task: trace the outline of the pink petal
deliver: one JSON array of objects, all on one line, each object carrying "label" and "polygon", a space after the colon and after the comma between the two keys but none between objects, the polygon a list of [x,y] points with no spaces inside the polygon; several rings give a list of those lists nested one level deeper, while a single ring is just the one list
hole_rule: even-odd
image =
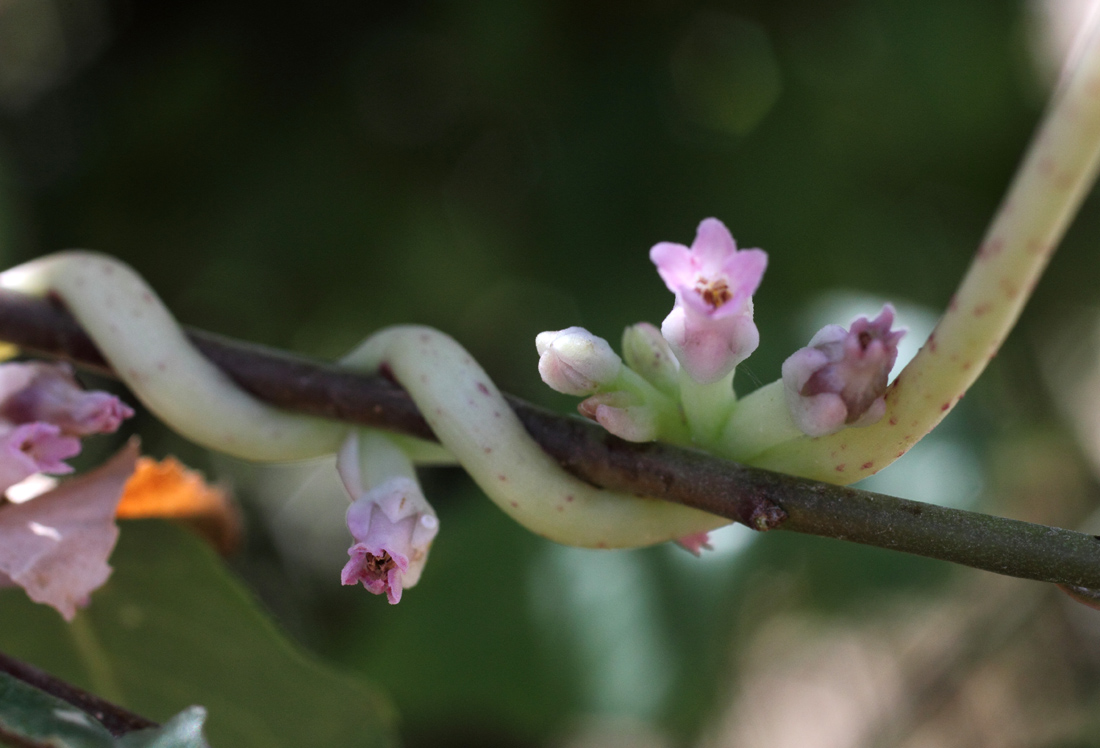
[{"label": "pink petal", "polygon": [[701,550],[714,550],[710,544],[708,532],[699,532],[681,538],[675,541],[679,545],[697,557],[701,555]]},{"label": "pink petal", "polygon": [[653,246],[650,251],[650,258],[669,290],[678,295],[686,289],[691,289],[694,284],[697,271],[692,259],[692,254],[688,247],[680,244],[662,242]]},{"label": "pink petal", "polygon": [[708,274],[720,270],[727,259],[737,253],[737,246],[730,232],[723,222],[715,218],[707,218],[700,223],[691,250],[697,261],[699,269]]},{"label": "pink petal", "polygon": [[742,313],[744,305],[755,293],[760,285],[767,266],[767,254],[759,249],[741,250],[727,259],[722,268],[722,272],[730,281],[731,299],[714,311],[714,316],[719,317]]},{"label": "pink petal", "polygon": [[138,443],[133,440],[107,463],[93,471],[64,482],[57,488],[23,504],[8,504],[0,508],[0,576],[5,575],[23,588],[32,600],[50,605],[59,611],[66,620],[72,620],[78,606],[85,604],[90,593],[102,585],[111,573],[107,560],[119,534],[113,517],[126,482],[133,472],[138,453]]},{"label": "pink petal", "polygon": [[5,491],[11,486],[38,472],[66,473],[73,469],[62,461],[79,453],[81,448],[80,441],[73,437],[61,435],[59,427],[46,423],[28,423],[9,429],[0,436],[0,492]]}]

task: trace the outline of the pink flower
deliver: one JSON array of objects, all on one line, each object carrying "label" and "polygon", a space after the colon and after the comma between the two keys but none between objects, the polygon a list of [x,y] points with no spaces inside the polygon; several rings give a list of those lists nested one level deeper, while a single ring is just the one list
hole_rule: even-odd
[{"label": "pink flower", "polygon": [[848,331],[837,325],[827,325],[811,339],[809,346],[796,351],[783,363],[782,374],[787,401],[793,420],[804,433],[811,436],[824,436],[847,426],[865,426],[877,422],[886,411],[884,395],[888,384],[888,376],[897,358],[897,344],[906,331],[891,329],[895,314],[893,307],[887,303],[878,317],[873,320],[861,317],[854,321]]},{"label": "pink flower", "polygon": [[662,333],[686,371],[696,381],[704,384],[722,379],[755,350],[759,343],[759,335],[752,318],[752,296],[760,284],[767,262],[767,254],[760,249],[738,250],[731,234],[720,220],[709,218],[701,222],[691,248],[678,244],[664,242],[656,245],[650,250],[650,258],[667,287],[677,296],[675,306],[662,325]]},{"label": "pink flower", "polygon": [[429,548],[438,530],[438,520],[415,482],[406,477],[394,477],[364,493],[352,503],[347,512],[347,523],[355,542],[348,551],[350,559],[341,572],[342,585],[352,585],[360,582],[373,594],[386,594],[390,604],[397,604],[401,599],[403,588],[415,585],[426,561]]},{"label": "pink flower", "polygon": [[[22,586],[32,600],[53,606],[69,621],[75,614],[76,608],[87,604],[89,594],[106,580],[111,571],[106,562],[118,533],[113,517],[125,483],[132,472],[139,448],[134,442],[102,468],[73,479],[26,502],[0,504],[0,586],[8,582]],[[67,364],[33,363],[0,364],[0,494],[35,474],[73,472],[64,460],[81,452],[80,435],[114,432],[134,412],[109,393],[82,391]]]},{"label": "pink flower", "polygon": [[81,446],[77,437],[93,433],[106,433],[115,431],[123,419],[133,415],[133,411],[112,395],[101,392],[88,392],[81,389],[68,365],[33,362],[0,364],[0,493],[37,472],[68,473],[71,469],[63,460],[79,454]]},{"label": "pink flower", "polygon": [[69,365],[39,362],[3,364],[0,368],[0,419],[16,424],[35,422],[47,422],[58,426],[65,435],[83,436],[95,433],[114,433],[124,419],[133,416],[133,411],[116,397],[106,392],[83,390],[76,380]]}]

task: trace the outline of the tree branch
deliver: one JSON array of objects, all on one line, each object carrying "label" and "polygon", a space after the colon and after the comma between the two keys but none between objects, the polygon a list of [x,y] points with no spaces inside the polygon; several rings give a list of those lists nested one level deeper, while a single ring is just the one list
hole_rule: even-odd
[{"label": "tree branch", "polygon": [[[1100,589],[1100,538],[1072,531],[922,503],[751,468],[694,451],[659,443],[635,444],[618,439],[591,422],[555,414],[510,396],[509,401],[531,436],[567,470],[582,479],[605,488],[684,504],[734,520],[758,530],[780,529],[835,538],[940,559],[1011,576]],[[200,351],[255,397],[287,409],[432,439],[432,432],[404,390],[381,376],[364,376],[321,362],[191,329],[187,334]],[[112,372],[98,351],[67,312],[50,302],[0,290],[0,338],[33,352],[61,358],[111,376]]]},{"label": "tree branch", "polygon": [[[51,675],[40,669],[0,652],[0,670],[29,685],[75,706],[98,720],[112,735],[119,736],[135,730],[159,726],[152,721],[98,697]],[[14,741],[18,736],[7,736],[7,739]],[[22,745],[17,742],[12,742],[13,745]],[[0,740],[6,737],[0,734]]]}]

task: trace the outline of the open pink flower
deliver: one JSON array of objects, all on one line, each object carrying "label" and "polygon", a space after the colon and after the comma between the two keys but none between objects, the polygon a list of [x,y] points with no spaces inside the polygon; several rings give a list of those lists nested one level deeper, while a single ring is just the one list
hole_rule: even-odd
[{"label": "open pink flower", "polygon": [[724,224],[714,217],[701,222],[691,248],[679,244],[663,242],[651,248],[650,257],[667,286],[676,296],[675,306],[662,325],[662,332],[683,367],[694,380],[703,383],[716,381],[725,376],[754,351],[759,343],[759,335],[752,318],[752,296],[760,284],[767,262],[767,254],[759,249],[738,250],[735,241]]},{"label": "open pink flower", "polygon": [[403,588],[415,585],[423,569],[431,543],[438,531],[438,520],[414,480],[396,476],[364,493],[352,503],[347,512],[347,523],[355,542],[348,551],[350,558],[341,573],[342,585],[352,585],[360,582],[373,594],[386,594],[390,604],[397,604],[401,599]]},{"label": "open pink flower", "polygon": [[888,384],[888,376],[897,358],[897,344],[906,331],[891,329],[896,313],[888,303],[874,320],[861,317],[854,321],[848,331],[837,325],[827,325],[813,337],[808,346],[795,352],[783,363],[782,376],[787,401],[793,420],[804,433],[811,436],[824,436],[847,426],[865,426],[877,422],[886,411],[884,395]]}]

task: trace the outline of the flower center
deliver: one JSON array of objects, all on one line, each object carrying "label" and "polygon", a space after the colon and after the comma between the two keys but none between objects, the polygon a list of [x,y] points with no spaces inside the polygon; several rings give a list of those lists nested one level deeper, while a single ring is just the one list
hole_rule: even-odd
[{"label": "flower center", "polygon": [[732,295],[727,282],[725,278],[720,278],[713,281],[701,277],[697,280],[694,291],[712,308],[716,309],[731,299]]},{"label": "flower center", "polygon": [[364,558],[363,565],[364,575],[371,579],[376,579],[384,581],[388,580],[388,572],[397,567],[396,563],[391,557],[388,552],[383,551],[380,556],[376,556],[369,554]]}]

